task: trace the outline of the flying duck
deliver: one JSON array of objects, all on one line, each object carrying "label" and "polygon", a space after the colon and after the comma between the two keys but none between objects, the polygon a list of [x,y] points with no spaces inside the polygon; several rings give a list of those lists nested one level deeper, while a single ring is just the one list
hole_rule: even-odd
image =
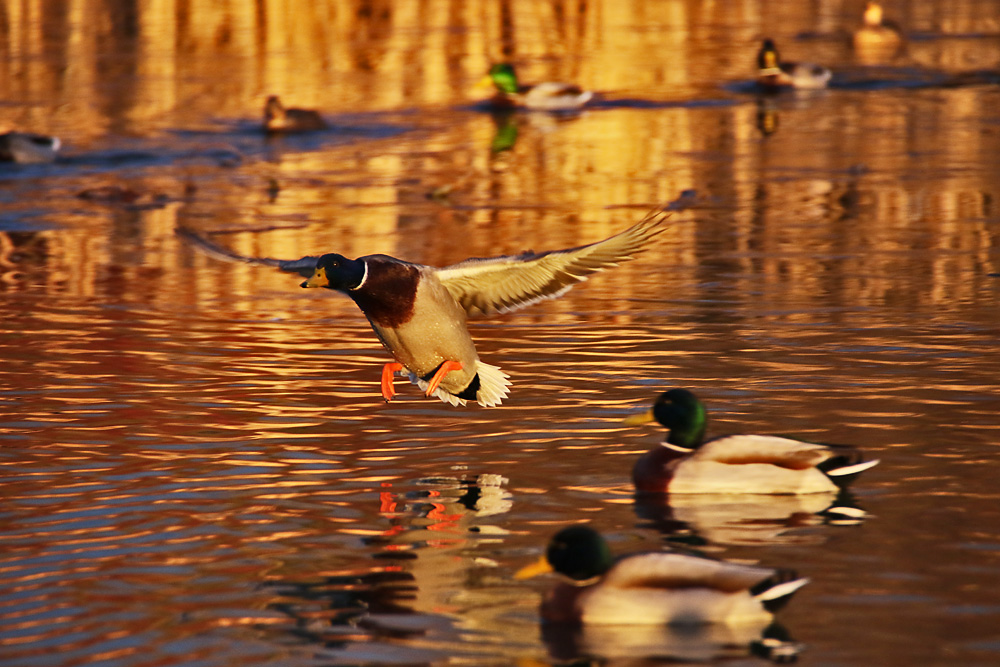
[{"label": "flying duck", "polygon": [[865,461],[860,451],[850,446],[815,444],[777,436],[757,435],[731,435],[704,441],[707,419],[705,407],[693,393],[684,389],[673,389],[661,394],[650,410],[626,419],[626,424],[635,425],[656,421],[670,430],[667,439],[639,458],[633,469],[633,478],[637,492],[681,494],[700,493],[725,494],[801,494],[837,492],[862,472],[878,464],[879,460]]},{"label": "flying duck", "polygon": [[497,90],[492,102],[497,107],[519,107],[531,110],[569,111],[581,109],[593,97],[593,92],[582,90],[579,86],[565,83],[546,82],[533,85],[520,85],[513,66],[508,63],[499,63],[492,66],[487,75],[476,85],[477,89],[493,86]]},{"label": "flying duck", "polygon": [[275,133],[304,132],[326,129],[328,126],[317,111],[308,109],[292,108],[285,108],[278,97],[273,95],[267,98],[264,110],[264,128],[267,133]]},{"label": "flying duck", "polygon": [[54,162],[61,145],[60,140],[56,137],[32,133],[10,131],[0,135],[0,161],[7,161],[22,164],[38,164]]},{"label": "flying duck", "polygon": [[575,623],[599,625],[693,625],[711,623],[735,625],[769,620],[808,579],[799,577],[792,571],[742,565],[679,553],[647,552],[627,555],[614,559],[607,543],[599,533],[585,525],[574,525],[561,530],[552,538],[543,557],[538,562],[518,570],[514,577],[523,580],[552,570],[570,580],[559,583],[542,598],[541,613],[543,620],[552,623]]},{"label": "flying duck", "polygon": [[188,230],[177,230],[209,253],[230,260],[268,265],[307,277],[301,287],[330,289],[344,293],[358,305],[378,337],[395,360],[384,365],[381,377],[382,397],[388,402],[394,397],[393,375],[401,370],[429,396],[435,396],[452,405],[465,405],[470,399],[486,407],[498,406],[508,394],[509,379],[498,367],[481,362],[467,327],[466,317],[509,312],[547,298],[556,298],[594,273],[633,258],[651,238],[663,231],[667,214],[657,209],[628,229],[602,241],[570,249],[487,258],[475,258],[441,268],[412,263],[377,253],[353,259],[334,253],[291,260],[243,257],[205,240]]},{"label": "flying duck", "polygon": [[757,56],[758,69],[757,84],[768,91],[775,91],[783,89],[825,89],[832,75],[830,70],[819,65],[807,63],[782,62],[773,40],[765,38]]}]

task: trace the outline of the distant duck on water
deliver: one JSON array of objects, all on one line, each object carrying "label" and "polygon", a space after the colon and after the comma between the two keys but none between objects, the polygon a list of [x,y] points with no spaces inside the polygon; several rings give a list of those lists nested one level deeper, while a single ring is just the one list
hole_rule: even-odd
[{"label": "distant duck on water", "polygon": [[826,88],[832,76],[831,71],[825,67],[810,63],[783,62],[772,39],[765,39],[762,44],[757,57],[758,69],[757,84],[766,90],[773,91],[784,89],[821,89]]},{"label": "distant duck on water", "polygon": [[20,164],[41,164],[54,162],[61,147],[61,142],[57,137],[33,133],[10,131],[0,135],[0,161],[14,162]]},{"label": "distant duck on water", "polygon": [[869,64],[876,64],[891,59],[901,51],[904,41],[903,35],[898,25],[891,21],[885,19],[882,4],[873,0],[866,3],[861,26],[853,34],[853,46],[860,61]]},{"label": "distant duck on water", "polygon": [[289,108],[284,107],[278,96],[271,95],[266,101],[264,111],[264,130],[270,133],[288,133],[314,131],[325,129],[329,126],[317,111],[309,109]]},{"label": "distant duck on water", "polygon": [[639,493],[788,494],[829,493],[844,487],[862,472],[879,464],[878,460],[866,461],[860,451],[851,446],[815,444],[784,437],[764,435],[731,435],[704,440],[707,418],[705,407],[692,392],[684,389],[673,389],[662,393],[650,409],[625,420],[630,425],[658,422],[669,430],[667,439],[638,459],[633,470],[633,480]]},{"label": "distant duck on water", "polygon": [[593,96],[593,92],[583,90],[577,85],[564,83],[546,82],[530,85],[523,85],[519,83],[514,67],[508,63],[493,64],[486,76],[477,84],[476,88],[495,87],[496,93],[492,101],[498,107],[518,107],[531,110],[560,111],[569,111],[578,110],[588,103]]}]

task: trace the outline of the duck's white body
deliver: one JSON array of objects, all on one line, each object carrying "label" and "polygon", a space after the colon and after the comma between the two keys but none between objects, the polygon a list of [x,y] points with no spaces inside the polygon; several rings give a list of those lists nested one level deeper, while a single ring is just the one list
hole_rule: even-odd
[{"label": "duck's white body", "polygon": [[676,553],[646,553],[623,557],[595,585],[579,587],[575,604],[583,624],[612,625],[692,625],[715,623],[735,625],[765,621],[773,616],[764,605],[767,601],[785,597],[807,583],[808,579],[798,578],[776,584],[758,593],[750,590],[776,574],[775,570],[735,564]]},{"label": "duck's white body", "polygon": [[544,82],[532,86],[524,92],[508,95],[517,105],[531,110],[552,111],[561,111],[576,110],[586,105],[593,97],[593,91],[583,91],[579,87],[569,84],[553,82]]},{"label": "duck's white body", "polygon": [[837,487],[828,476],[815,467],[831,456],[827,446],[774,436],[750,435],[736,435],[714,439],[701,446],[676,467],[669,489],[671,494],[702,493],[730,494],[737,493],[804,494],[837,492]]}]

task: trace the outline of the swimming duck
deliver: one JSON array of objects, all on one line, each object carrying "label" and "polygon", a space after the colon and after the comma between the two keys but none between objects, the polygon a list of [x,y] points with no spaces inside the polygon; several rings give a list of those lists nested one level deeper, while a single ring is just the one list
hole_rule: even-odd
[{"label": "swimming duck", "polygon": [[558,584],[544,597],[541,607],[542,619],[551,623],[576,623],[600,625],[689,625],[709,623],[737,624],[767,621],[808,579],[799,577],[792,571],[742,565],[679,553],[663,552],[636,553],[614,559],[607,543],[599,533],[585,525],[574,525],[561,530],[552,538],[543,557],[537,562],[518,571],[514,578],[525,579],[553,570],[569,579]]},{"label": "swimming duck", "polygon": [[861,27],[856,30],[853,36],[854,47],[859,57],[866,62],[876,63],[882,60],[888,59],[897,54],[903,43],[903,36],[897,24],[884,18],[884,10],[879,2],[871,0],[866,3]]},{"label": "swimming duck", "polygon": [[705,407],[693,393],[684,389],[673,389],[661,394],[650,410],[627,419],[626,424],[634,425],[656,421],[669,429],[668,439],[639,458],[633,469],[633,479],[638,492],[679,494],[696,493],[732,494],[736,493],[783,494],[829,493],[845,486],[862,472],[878,464],[879,460],[865,461],[860,451],[850,446],[815,444],[782,437],[762,435],[730,435],[704,441],[707,419]]},{"label": "swimming duck", "polygon": [[281,102],[278,96],[269,96],[266,102],[264,110],[264,127],[267,132],[275,133],[288,132],[302,132],[326,129],[327,125],[318,112],[314,110],[295,108],[285,108]]},{"label": "swimming duck", "polygon": [[508,63],[499,63],[492,66],[487,74],[475,87],[480,88],[494,86],[497,92],[492,101],[498,107],[520,107],[531,110],[568,111],[581,109],[592,97],[594,92],[582,90],[579,86],[564,83],[546,82],[533,85],[520,85],[513,66]]},{"label": "swimming duck", "polygon": [[830,70],[819,65],[807,63],[782,62],[773,40],[765,39],[757,55],[758,69],[757,83],[762,87],[773,91],[792,88],[799,89],[825,89],[832,75]]},{"label": "swimming duck", "polygon": [[480,360],[466,324],[467,316],[510,312],[544,299],[558,297],[592,274],[633,258],[649,240],[665,229],[663,223],[668,214],[658,210],[650,213],[635,225],[607,239],[581,247],[540,253],[526,252],[518,255],[471,259],[442,268],[421,265],[379,254],[350,259],[334,253],[292,261],[244,257],[218,247],[185,230],[177,230],[208,252],[225,259],[269,265],[307,277],[301,287],[337,290],[349,296],[365,315],[380,341],[395,359],[383,367],[381,379],[382,397],[388,402],[394,397],[393,376],[403,370],[428,395],[454,405],[464,405],[471,399],[486,407],[498,405],[508,395],[509,377],[498,368]]},{"label": "swimming duck", "polygon": [[62,144],[57,137],[38,134],[10,131],[0,135],[0,161],[8,161],[23,164],[53,163]]}]

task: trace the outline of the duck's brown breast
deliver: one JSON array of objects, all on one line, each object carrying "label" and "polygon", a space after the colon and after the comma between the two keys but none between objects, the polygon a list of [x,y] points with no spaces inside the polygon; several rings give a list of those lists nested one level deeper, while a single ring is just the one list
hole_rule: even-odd
[{"label": "duck's brown breast", "polygon": [[382,256],[370,256],[363,258],[367,266],[367,276],[361,287],[348,293],[359,307],[372,322],[382,327],[391,328],[398,327],[406,323],[413,317],[418,285],[420,281],[420,272],[417,266]]}]

